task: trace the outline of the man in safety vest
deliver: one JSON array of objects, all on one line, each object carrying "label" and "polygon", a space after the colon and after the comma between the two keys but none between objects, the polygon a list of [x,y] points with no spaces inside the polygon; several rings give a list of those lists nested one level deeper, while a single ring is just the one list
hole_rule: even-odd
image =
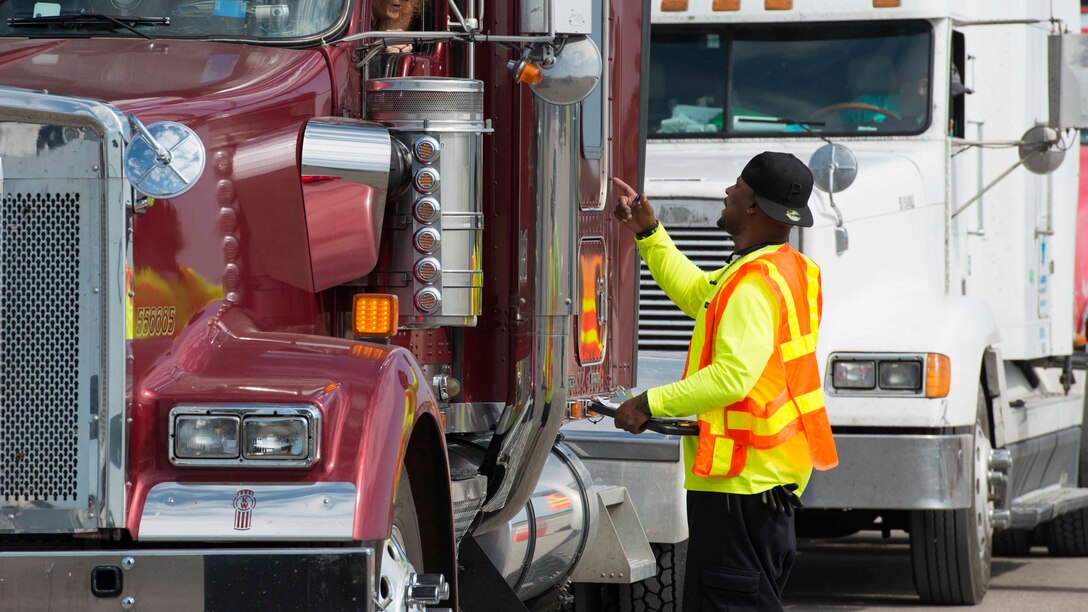
[{"label": "man in safety vest", "polygon": [[699,435],[684,440],[689,538],[683,605],[684,611],[751,610],[781,610],[780,596],[795,557],[794,511],[813,469],[829,469],[838,464],[837,455],[825,410],[815,349],[822,304],[820,272],[816,264],[787,244],[792,226],[812,226],[808,201],[814,180],[808,168],[792,154],[765,151],[749,161],[734,185],[725,190],[724,208],[717,225],[732,235],[735,247],[730,263],[721,269],[705,274],[675,247],[646,198],[618,178],[613,179],[617,195],[614,217],[636,233],[637,245],[656,282],[682,311],[696,320],[683,378],[678,382],[654,388],[623,403],[615,416],[615,426],[633,433],[641,433],[650,417],[698,416]]}]

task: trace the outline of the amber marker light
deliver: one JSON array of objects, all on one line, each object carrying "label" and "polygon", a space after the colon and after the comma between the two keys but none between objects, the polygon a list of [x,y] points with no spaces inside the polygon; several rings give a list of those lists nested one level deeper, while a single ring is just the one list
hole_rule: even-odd
[{"label": "amber marker light", "polygon": [[375,337],[389,337],[395,335],[398,330],[398,301],[396,295],[384,294],[358,294],[354,296],[353,309],[353,331],[356,336]]},{"label": "amber marker light", "polygon": [[950,386],[950,358],[942,354],[927,353],[926,358],[925,387],[926,398],[939,398],[948,396]]}]

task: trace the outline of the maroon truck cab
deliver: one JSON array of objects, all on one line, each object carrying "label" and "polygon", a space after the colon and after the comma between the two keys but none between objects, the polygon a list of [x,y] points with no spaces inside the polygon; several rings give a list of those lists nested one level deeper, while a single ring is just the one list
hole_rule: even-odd
[{"label": "maroon truck cab", "polygon": [[[49,609],[69,609],[108,599],[152,609],[220,609],[264,605],[272,609],[415,609],[426,604],[458,607],[457,546],[495,532],[532,545],[510,590],[524,601],[562,587],[588,544],[597,503],[581,461],[556,443],[559,425],[583,414],[587,398],[634,384],[637,267],[633,239],[609,220],[610,176],[641,182],[643,149],[641,78],[649,16],[641,3],[568,1],[422,3],[405,33],[377,32],[367,1],[163,3],[162,1],[0,3],[0,318],[0,353],[0,600],[30,610],[42,588],[59,594]],[[393,335],[368,328],[358,296],[396,296],[385,320],[398,324]],[[155,193],[135,176],[150,168],[183,176],[182,193]],[[202,156],[189,167],[171,133],[200,144]],[[536,84],[518,82],[525,64],[544,75]],[[515,562],[493,547],[486,551],[497,569]],[[408,53],[385,53],[394,37],[412,46]],[[136,159],[136,144],[169,157]],[[46,574],[39,569],[58,563],[69,571]],[[163,132],[158,127],[175,123],[190,131]]]}]

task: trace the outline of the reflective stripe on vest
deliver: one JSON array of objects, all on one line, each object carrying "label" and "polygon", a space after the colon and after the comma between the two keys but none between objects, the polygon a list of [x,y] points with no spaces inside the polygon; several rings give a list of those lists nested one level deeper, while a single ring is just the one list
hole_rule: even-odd
[{"label": "reflective stripe on vest", "polygon": [[746,464],[748,447],[764,450],[775,448],[799,432],[806,435],[811,459],[815,468],[825,470],[838,465],[837,454],[826,414],[815,350],[822,305],[819,269],[815,264],[786,245],[778,249],[744,263],[713,298],[707,308],[704,337],[697,351],[695,341],[689,349],[689,361],[698,354],[700,370],[713,362],[714,344],[719,322],[729,298],[742,282],[760,282],[769,288],[779,307],[775,347],[760,377],[744,399],[718,410],[710,410],[699,415],[700,436],[693,471],[698,476],[724,477],[740,475]]}]

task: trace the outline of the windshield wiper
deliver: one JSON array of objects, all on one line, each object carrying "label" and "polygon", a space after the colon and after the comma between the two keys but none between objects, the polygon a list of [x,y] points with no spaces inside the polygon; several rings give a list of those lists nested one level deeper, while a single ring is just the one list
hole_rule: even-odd
[{"label": "windshield wiper", "polygon": [[821,127],[826,125],[826,122],[818,121],[801,121],[783,117],[779,118],[773,117],[737,117],[737,122],[769,123],[773,124],[796,125],[801,127],[808,126],[814,126]]},{"label": "windshield wiper", "polygon": [[770,124],[795,125],[801,128],[806,132],[821,139],[829,144],[832,144],[830,140],[821,133],[811,129],[811,126],[820,127],[824,127],[827,122],[819,121],[800,121],[793,119],[782,117],[777,118],[773,117],[737,117],[738,122],[768,123]]},{"label": "windshield wiper", "polygon": [[125,16],[117,17],[100,13],[85,12],[75,15],[64,15],[25,17],[14,17],[7,20],[9,27],[36,25],[80,25],[111,24],[121,27],[147,39],[152,39],[149,35],[136,29],[134,25],[157,25],[170,26],[170,17],[131,17]]}]

